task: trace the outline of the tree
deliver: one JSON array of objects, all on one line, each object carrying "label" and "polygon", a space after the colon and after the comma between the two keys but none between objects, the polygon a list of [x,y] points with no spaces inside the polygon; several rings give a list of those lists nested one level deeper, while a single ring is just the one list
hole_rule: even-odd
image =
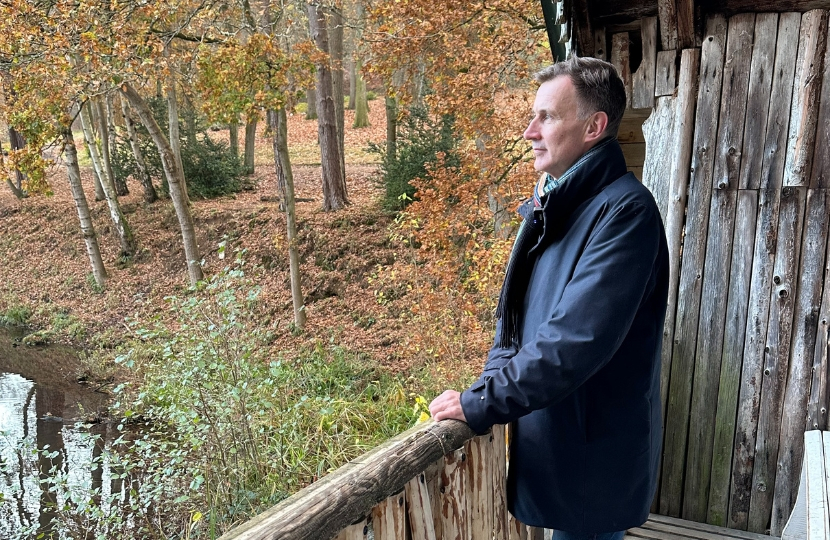
[{"label": "tree", "polygon": [[311,34],[317,47],[322,53],[316,63],[318,130],[321,149],[321,157],[323,188],[323,209],[327,211],[339,209],[350,203],[348,202],[340,141],[337,125],[337,115],[330,62],[328,55],[329,49],[328,35],[323,7],[317,0],[307,3]]},{"label": "tree", "polygon": [[131,149],[139,172],[139,180],[142,186],[144,201],[149,204],[154,202],[159,198],[154,186],[142,151],[139,142],[132,117],[131,117],[129,105],[127,101],[123,96],[119,95],[119,99],[122,115]]}]

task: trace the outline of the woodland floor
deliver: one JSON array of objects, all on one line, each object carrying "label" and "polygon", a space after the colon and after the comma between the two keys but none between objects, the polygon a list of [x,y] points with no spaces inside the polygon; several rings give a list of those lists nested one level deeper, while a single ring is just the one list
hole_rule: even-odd
[{"label": "woodland floor", "polygon": [[[270,137],[258,136],[253,189],[217,199],[191,201],[205,271],[209,276],[227,265],[235,248],[247,249],[245,273],[259,285],[271,319],[263,322],[279,337],[272,347],[285,353],[318,342],[337,344],[352,351],[366,353],[394,371],[404,370],[413,362],[395,347],[405,330],[393,306],[379,306],[371,277],[379,265],[391,265],[404,249],[390,242],[391,216],[379,207],[380,188],[375,155],[366,151],[369,140],[381,144],[386,136],[383,102],[370,102],[370,128],[352,129],[353,111],[346,111],[347,183],[351,207],[330,214],[321,210],[321,174],[316,121],[305,120],[299,112],[289,118],[289,141],[296,188],[303,286],[308,314],[307,330],[296,336],[288,330],[293,319],[289,287],[284,216],[278,206]],[[0,188],[0,312],[22,305],[31,309],[30,325],[45,329],[57,319],[75,321],[73,333],[58,333],[55,339],[79,341],[88,348],[111,347],[125,339],[131,331],[125,321],[129,318],[142,322],[167,315],[164,297],[183,293],[188,286],[178,223],[170,200],[163,199],[149,206],[142,202],[139,183],[129,182],[131,193],[119,200],[139,242],[139,253],[125,265],[118,262],[118,244],[110,224],[105,201],[95,202],[90,168],[84,169],[86,190],[109,278],[105,292],[99,293],[92,288],[89,263],[63,166],[56,165],[51,174],[52,197],[33,196],[19,202],[6,187]],[[227,238],[226,260],[219,259],[217,247]]]}]

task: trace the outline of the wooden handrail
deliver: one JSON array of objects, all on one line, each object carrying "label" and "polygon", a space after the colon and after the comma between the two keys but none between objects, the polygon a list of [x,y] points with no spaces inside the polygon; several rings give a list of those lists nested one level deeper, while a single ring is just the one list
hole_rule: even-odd
[{"label": "wooden handrail", "polygon": [[393,438],[314,483],[259,515],[224,534],[219,540],[249,540],[272,539],[276,540],[331,539],[346,527],[367,515],[375,505],[404,489],[406,483],[422,472],[432,463],[462,446],[476,435],[468,425],[460,421],[448,420],[437,423],[430,420]]}]

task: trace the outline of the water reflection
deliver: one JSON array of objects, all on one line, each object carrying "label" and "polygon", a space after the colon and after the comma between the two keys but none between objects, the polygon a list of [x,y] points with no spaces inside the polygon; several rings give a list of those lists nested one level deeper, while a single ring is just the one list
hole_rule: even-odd
[{"label": "water reflection", "polygon": [[107,426],[103,424],[93,425],[91,431],[101,437],[97,440],[84,436],[83,421],[105,408],[107,396],[85,389],[74,382],[78,353],[67,348],[53,347],[16,347],[12,336],[0,327],[0,538],[15,538],[24,530],[37,530],[48,535],[58,499],[56,493],[41,481],[59,472],[65,474],[69,483],[102,487],[108,474],[104,467],[89,468],[92,458],[101,455],[107,443]]}]

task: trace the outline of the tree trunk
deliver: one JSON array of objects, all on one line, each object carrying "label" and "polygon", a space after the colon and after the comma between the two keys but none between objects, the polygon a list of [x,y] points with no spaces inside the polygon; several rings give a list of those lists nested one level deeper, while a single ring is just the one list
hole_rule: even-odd
[{"label": "tree trunk", "polygon": [[317,100],[315,88],[309,88],[306,92],[306,96],[307,108],[306,112],[305,119],[310,120],[314,120],[318,119],[318,115],[316,105],[316,100]]},{"label": "tree trunk", "polygon": [[390,163],[396,160],[396,145],[397,133],[398,111],[397,101],[395,97],[391,95],[391,87],[387,92],[385,99],[386,121],[386,151],[387,161]]},{"label": "tree trunk", "polygon": [[[94,109],[93,117],[97,122],[97,127],[99,134],[101,144],[100,153],[100,161],[102,170],[110,183],[114,188],[114,193],[118,196],[123,196],[129,193],[125,182],[116,180],[114,176],[111,162],[110,147],[110,127],[108,124],[108,116],[103,105],[100,98],[93,100],[89,100],[90,107]],[[105,196],[107,187],[102,177],[102,184],[104,184]]]},{"label": "tree trunk", "polygon": [[244,170],[247,175],[253,174],[255,170],[255,153],[256,131],[258,120],[259,119],[255,116],[246,123],[245,130]]},{"label": "tree trunk", "polygon": [[290,281],[294,313],[294,325],[299,330],[303,329],[306,317],[302,292],[298,250],[293,177],[288,151],[287,134],[287,121],[285,109],[281,108],[272,115],[273,147],[278,184],[283,192],[289,256]]},{"label": "tree trunk", "polygon": [[123,96],[119,95],[120,105],[130,144],[138,169],[139,179],[143,189],[143,196],[146,203],[150,204],[154,202],[158,199],[158,195],[153,185],[138,139],[127,101]]},{"label": "tree trunk", "polygon": [[193,221],[184,187],[184,176],[179,164],[176,159],[173,149],[155,120],[149,107],[140,95],[128,83],[124,83],[120,88],[138,114],[158,149],[168,183],[170,195],[180,224],[189,278],[191,285],[195,285],[203,276],[200,263],[201,259],[195,233]]},{"label": "tree trunk", "polygon": [[[25,141],[20,133],[10,126],[9,125],[8,131],[11,149],[14,150],[19,150],[23,149],[25,145]],[[22,185],[24,180],[26,180],[26,176],[21,170],[15,169],[15,181],[17,190],[22,192]]]},{"label": "tree trunk", "polygon": [[[21,187],[16,186],[14,182],[10,178],[6,178],[6,182],[16,198],[20,199],[24,199],[27,195],[22,191]],[[4,169],[4,159],[3,154],[2,143],[0,140],[0,170]]]},{"label": "tree trunk", "polygon": [[366,86],[365,81],[362,76],[361,71],[362,65],[359,59],[356,62],[357,66],[356,73],[356,85],[357,87],[355,101],[356,101],[355,116],[353,128],[361,128],[369,126],[368,105]]},{"label": "tree trunk", "polygon": [[[182,180],[180,188],[183,198],[184,204],[189,204],[187,189],[181,155],[181,141],[180,137],[178,107],[176,92],[176,82],[174,74],[171,67],[166,96],[167,98],[168,111],[169,145],[178,169],[181,173]],[[165,48],[165,54],[169,59],[169,50]]]},{"label": "tree trunk", "polygon": [[[317,85],[318,134],[321,150],[322,179],[323,189],[323,209],[327,211],[340,209],[349,203],[347,196],[342,164],[341,150],[337,128],[335,101],[332,88],[332,73],[327,59],[318,64],[316,73]],[[311,33],[317,47],[324,53],[328,53],[328,38],[324,13],[321,5],[316,0],[308,4],[309,20]]]},{"label": "tree trunk", "polygon": [[344,24],[342,14],[342,0],[334,0],[329,21],[331,25],[331,40],[329,44],[332,66],[332,89],[336,113],[338,141],[341,161],[341,167],[344,187],[346,182],[345,155],[344,83],[343,49],[344,39]]},{"label": "tree trunk", "polygon": [[188,92],[183,92],[183,98],[185,103],[186,109],[184,116],[185,124],[185,139],[191,148],[195,148],[197,142],[196,138],[197,134],[197,111],[187,93]]},{"label": "tree trunk", "polygon": [[100,119],[102,143],[102,152],[106,169],[108,174],[112,180],[118,196],[125,196],[129,194],[126,179],[118,178],[113,174],[112,163],[112,156],[111,152],[116,148],[116,135],[114,114],[113,110],[112,95],[108,94],[105,99],[106,111],[106,120],[100,112],[102,108],[101,100],[97,102]]},{"label": "tree trunk", "polygon": [[356,105],[357,84],[358,65],[360,61],[354,57],[349,63],[349,93],[348,110],[356,110]]},{"label": "tree trunk", "polygon": [[78,215],[81,229],[90,261],[93,276],[97,285],[102,288],[106,285],[107,274],[102,259],[95,230],[91,218],[85,194],[83,190],[75,143],[70,127],[65,127],[62,134],[64,159],[67,169],[68,179]]},{"label": "tree trunk", "polygon": [[[135,241],[131,229],[125,219],[119,205],[114,187],[108,172],[104,167],[94,136],[91,123],[91,116],[88,111],[96,105],[89,100],[86,105],[81,108],[80,115],[82,126],[93,164],[99,175],[114,227],[119,240],[122,255],[128,257],[135,253]],[[105,124],[106,119],[100,112],[104,112],[99,108],[98,120],[101,134],[105,133],[100,124]],[[106,143],[106,138],[102,136],[102,142]]]},{"label": "tree trunk", "polygon": [[229,138],[230,148],[231,154],[235,157],[239,156],[238,123],[234,122],[229,125]]}]

